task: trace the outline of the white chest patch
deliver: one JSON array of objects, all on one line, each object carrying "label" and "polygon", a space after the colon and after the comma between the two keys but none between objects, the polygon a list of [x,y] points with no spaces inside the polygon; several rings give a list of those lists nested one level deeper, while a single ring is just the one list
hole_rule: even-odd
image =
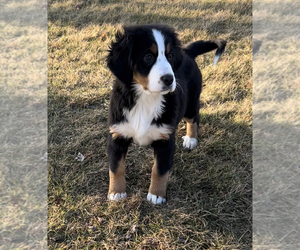
[{"label": "white chest patch", "polygon": [[162,115],[164,107],[164,97],[160,94],[147,94],[145,91],[137,89],[139,90],[137,91],[140,95],[134,107],[130,111],[126,109],[123,110],[123,113],[127,120],[128,121],[117,124],[114,124],[110,129],[110,133],[116,133],[121,135],[126,138],[133,138],[135,142],[141,145],[145,146],[151,144],[155,140],[164,139],[168,139],[168,135],[173,132],[168,125],[164,124],[162,126],[150,125],[154,118],[158,118]]}]

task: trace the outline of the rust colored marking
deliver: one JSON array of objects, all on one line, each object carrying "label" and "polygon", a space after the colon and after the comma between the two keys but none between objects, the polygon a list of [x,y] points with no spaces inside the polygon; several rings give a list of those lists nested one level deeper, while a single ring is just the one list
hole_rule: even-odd
[{"label": "rust colored marking", "polygon": [[124,154],[118,164],[118,167],[115,173],[110,170],[109,171],[109,175],[110,179],[109,184],[109,190],[108,194],[123,193],[127,192],[126,191],[125,174],[125,156]]},{"label": "rust colored marking", "polygon": [[147,75],[146,77],[139,74],[141,73],[137,72],[136,67],[135,67],[133,71],[133,78],[134,82],[140,84],[146,91],[148,88],[148,83],[149,83]]},{"label": "rust colored marking", "polygon": [[196,121],[194,124],[193,119],[185,118],[183,118],[186,123],[187,123],[187,127],[186,136],[189,136],[191,138],[197,138],[198,132],[198,127]]},{"label": "rust colored marking", "polygon": [[116,132],[117,133],[112,133],[112,137],[114,140],[123,136],[121,134]]},{"label": "rust colored marking", "polygon": [[152,44],[152,46],[150,48],[151,52],[156,55],[157,55],[158,50],[156,44]]},{"label": "rust colored marking", "polygon": [[166,49],[166,53],[167,55],[170,51],[170,44],[167,44]]},{"label": "rust colored marking", "polygon": [[170,137],[169,134],[161,134],[160,139],[163,140],[169,140]]},{"label": "rust colored marking", "polygon": [[112,137],[114,140],[118,138],[122,137],[122,134],[121,134],[116,131],[115,131],[113,127],[108,128],[110,129],[110,133],[112,134]]},{"label": "rust colored marking", "polygon": [[163,175],[160,175],[157,166],[156,160],[155,158],[153,169],[152,167],[151,182],[149,189],[149,193],[165,198],[166,197],[166,193],[167,183],[169,175],[169,172]]}]

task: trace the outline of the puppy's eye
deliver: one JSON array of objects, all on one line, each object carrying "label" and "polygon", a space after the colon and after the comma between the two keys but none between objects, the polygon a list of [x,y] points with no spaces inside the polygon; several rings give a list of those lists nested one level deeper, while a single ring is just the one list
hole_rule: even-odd
[{"label": "puppy's eye", "polygon": [[168,60],[172,60],[174,55],[172,54],[174,53],[170,52],[167,57]]},{"label": "puppy's eye", "polygon": [[144,61],[147,63],[149,63],[153,61],[154,59],[153,55],[152,54],[148,54],[144,57]]}]

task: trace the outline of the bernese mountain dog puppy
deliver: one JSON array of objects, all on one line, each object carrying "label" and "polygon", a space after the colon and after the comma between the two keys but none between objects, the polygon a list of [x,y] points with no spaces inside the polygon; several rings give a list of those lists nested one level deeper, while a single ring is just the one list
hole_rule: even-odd
[{"label": "bernese mountain dog puppy", "polygon": [[112,43],[107,59],[107,66],[116,77],[111,94],[109,112],[109,134],[107,152],[108,152],[110,181],[109,185],[108,200],[119,200],[126,197],[125,172],[125,158],[129,147],[132,141],[142,146],[151,145],[154,151],[154,165],[152,169],[151,182],[147,199],[154,204],[160,204],[166,202],[166,190],[169,173],[172,166],[175,147],[175,134],[177,126],[183,118],[186,123],[186,134],[183,138],[183,147],[190,149],[196,148],[199,122],[199,101],[202,85],[202,77],[199,69],[194,59],[199,55],[216,49],[215,65],[227,42],[221,39],[210,41],[196,41],[182,47],[176,33],[169,26],[157,25],[141,25],[125,27],[123,32],[116,33],[116,41]]}]

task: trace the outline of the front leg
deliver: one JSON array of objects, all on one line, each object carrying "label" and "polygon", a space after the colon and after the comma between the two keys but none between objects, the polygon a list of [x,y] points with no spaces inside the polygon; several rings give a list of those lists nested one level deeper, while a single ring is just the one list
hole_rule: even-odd
[{"label": "front leg", "polygon": [[187,130],[186,132],[186,136],[183,136],[182,139],[184,140],[183,145],[185,148],[192,149],[196,147],[198,142],[197,140],[199,125],[199,114],[192,119],[187,118],[185,117],[183,118],[186,123]]},{"label": "front leg", "polygon": [[173,133],[168,140],[161,140],[153,142],[152,146],[154,149],[154,165],[152,169],[151,182],[148,193],[147,197],[148,201],[152,202],[154,204],[161,204],[166,202],[166,191],[169,174],[171,168],[173,163],[174,150],[175,146],[175,137]]},{"label": "front leg", "polygon": [[125,158],[130,144],[130,140],[119,137],[114,139],[111,134],[109,135],[108,142],[108,147],[107,147],[109,163],[109,175],[110,179],[109,183],[108,200],[119,200],[127,197],[126,193],[125,172]]}]

